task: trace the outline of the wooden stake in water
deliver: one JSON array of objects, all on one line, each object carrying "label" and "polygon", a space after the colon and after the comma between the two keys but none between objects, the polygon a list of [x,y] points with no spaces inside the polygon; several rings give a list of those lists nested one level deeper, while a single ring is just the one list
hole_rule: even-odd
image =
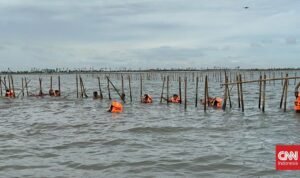
[{"label": "wooden stake in water", "polygon": [[108,95],[109,100],[111,100],[110,87],[108,76],[106,76],[107,80],[107,83]]},{"label": "wooden stake in water", "polygon": [[24,78],[22,76],[22,97],[24,97]]},{"label": "wooden stake in water", "polygon": [[52,76],[50,76],[50,90],[54,89],[51,87],[53,87],[52,84]]},{"label": "wooden stake in water", "polygon": [[207,75],[205,77],[205,83],[204,87],[205,85],[204,94],[204,110],[206,113],[207,105],[207,100],[208,90],[207,92],[208,89],[207,84],[208,86],[208,82]]},{"label": "wooden stake in water", "polygon": [[167,105],[169,102],[169,76],[167,76]]},{"label": "wooden stake in water", "polygon": [[181,77],[179,77],[179,93],[180,101],[180,105],[182,102],[182,98],[181,85]]},{"label": "wooden stake in water", "polygon": [[266,74],[264,74],[263,88],[263,94],[262,92],[263,98],[263,103],[262,108],[262,112],[265,112],[265,102],[266,88]]},{"label": "wooden stake in water", "polygon": [[11,82],[13,94],[14,99],[16,97],[15,93],[14,82],[12,75],[11,76]]},{"label": "wooden stake in water", "polygon": [[128,75],[129,88],[130,96],[130,101],[132,104],[132,96],[131,83],[130,75]]},{"label": "wooden stake in water", "polygon": [[160,103],[162,103],[164,91],[165,79],[165,77],[163,77],[163,82],[161,94]]},{"label": "wooden stake in water", "polygon": [[123,102],[126,103],[125,100],[125,99],[119,92],[119,91],[110,80],[108,77],[107,78],[109,82],[113,87],[114,89],[117,93]]},{"label": "wooden stake in water", "polygon": [[43,94],[42,89],[42,78],[39,78],[39,86],[40,92],[39,90],[39,95],[42,95]]},{"label": "wooden stake in water", "polygon": [[285,90],[285,94],[284,107],[284,112],[286,112],[287,100],[288,84],[289,83],[287,78],[286,80],[285,78],[285,83],[286,87]]},{"label": "wooden stake in water", "polygon": [[25,78],[25,84],[26,92],[27,96],[29,96],[28,87],[28,85],[26,77]]},{"label": "wooden stake in water", "polygon": [[260,110],[261,106],[261,102],[262,94],[261,95],[262,89],[262,75],[260,75],[259,81],[260,79],[259,84],[259,102],[258,107]]},{"label": "wooden stake in water", "polygon": [[140,102],[143,102],[143,96],[142,98],[143,93],[142,95],[143,91],[143,86],[142,79],[142,75],[140,75]]},{"label": "wooden stake in water", "polygon": [[124,89],[124,79],[122,74],[121,77],[121,83],[122,95],[125,94]]},{"label": "wooden stake in water", "polygon": [[241,106],[240,95],[240,86],[238,80],[239,82],[239,78],[237,74],[236,76],[236,80],[237,84],[236,82],[237,86],[237,90],[238,100],[238,108],[242,107]]},{"label": "wooden stake in water", "polygon": [[58,89],[61,95],[61,87],[60,76],[58,76]]},{"label": "wooden stake in water", "polygon": [[[229,93],[227,93],[229,101],[230,108],[232,108],[232,106],[230,94],[230,90],[228,84],[227,87],[227,92]],[[227,80],[228,82],[228,78],[227,76]]]},{"label": "wooden stake in water", "polygon": [[79,98],[79,91],[78,86],[79,88],[78,83],[78,75],[76,73],[76,90],[77,98]]},{"label": "wooden stake in water", "polygon": [[[187,77],[185,77],[185,96],[184,107],[186,111],[187,108]],[[181,98],[180,97],[180,99],[181,99]]]},{"label": "wooden stake in water", "polygon": [[97,78],[98,78],[98,85],[99,89],[100,99],[103,99],[103,96],[101,88],[101,83],[99,75]]},{"label": "wooden stake in water", "polygon": [[195,101],[195,107],[197,107],[198,99],[198,81],[199,79],[197,75],[196,79],[196,83],[195,96],[196,94]]},{"label": "wooden stake in water", "polygon": [[244,106],[243,93],[242,83],[242,79],[241,74],[239,74],[240,88],[241,98],[242,112],[244,112]]},{"label": "wooden stake in water", "polygon": [[0,75],[0,96],[3,96],[2,89],[2,77]]}]

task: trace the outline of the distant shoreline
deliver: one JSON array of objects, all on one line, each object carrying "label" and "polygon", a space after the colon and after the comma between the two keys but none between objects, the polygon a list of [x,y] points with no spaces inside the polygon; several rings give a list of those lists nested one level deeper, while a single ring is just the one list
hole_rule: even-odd
[{"label": "distant shoreline", "polygon": [[217,68],[208,68],[206,69],[154,69],[134,70],[70,70],[50,69],[45,69],[30,71],[2,71],[1,70],[0,75],[13,74],[65,74],[85,74],[106,73],[141,73],[162,72],[215,72],[234,71],[245,71],[243,72],[256,71],[295,71],[300,70],[300,68],[251,68],[247,69],[245,68],[241,69],[235,68],[223,68],[225,69]]}]

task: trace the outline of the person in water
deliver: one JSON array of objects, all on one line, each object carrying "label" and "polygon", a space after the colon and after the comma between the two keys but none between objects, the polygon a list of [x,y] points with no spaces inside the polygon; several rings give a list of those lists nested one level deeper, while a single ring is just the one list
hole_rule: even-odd
[{"label": "person in water", "polygon": [[176,94],[172,94],[174,95],[169,99],[168,100],[169,102],[174,103],[180,103],[181,101],[180,97]]},{"label": "person in water", "polygon": [[144,94],[144,96],[142,100],[143,103],[152,103],[153,101],[151,96],[147,94]]},{"label": "person in water", "polygon": [[[223,107],[222,106],[223,99],[218,97],[213,97],[215,98],[211,97],[208,97],[208,100],[207,98],[206,102],[208,105],[209,106],[219,108]],[[204,102],[205,100],[203,99],[201,99],[200,101],[204,106],[205,102]]]},{"label": "person in water", "polygon": [[53,89],[50,89],[49,92],[49,96],[54,96],[54,92]]},{"label": "person in water", "polygon": [[108,110],[108,112],[115,113],[119,113],[123,112],[123,105],[120,103],[116,101],[112,101],[112,102]]},{"label": "person in water", "polygon": [[93,99],[101,99],[101,96],[97,94],[99,93],[96,91],[94,91],[93,94]]},{"label": "person in water", "polygon": [[11,89],[6,89],[5,97],[15,97],[14,91]]},{"label": "person in water", "polygon": [[61,90],[55,90],[54,92],[54,96],[58,97],[61,96],[60,91]]}]

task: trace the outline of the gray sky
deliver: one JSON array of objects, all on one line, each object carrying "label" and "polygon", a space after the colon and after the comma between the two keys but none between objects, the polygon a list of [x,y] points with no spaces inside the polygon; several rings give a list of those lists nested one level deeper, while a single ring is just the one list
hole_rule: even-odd
[{"label": "gray sky", "polygon": [[245,68],[256,67],[299,67],[300,48],[300,0],[295,0],[0,0],[0,71],[9,68],[15,70],[29,69],[33,67],[42,68],[91,68],[129,68],[133,69],[144,68],[181,68],[192,67],[203,68],[216,66],[221,67],[233,67],[240,66]]}]

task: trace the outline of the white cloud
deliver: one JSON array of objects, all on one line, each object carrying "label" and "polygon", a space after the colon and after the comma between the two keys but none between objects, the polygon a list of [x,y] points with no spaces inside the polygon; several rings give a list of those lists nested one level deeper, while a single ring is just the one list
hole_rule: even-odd
[{"label": "white cloud", "polygon": [[[128,67],[136,68],[169,67],[184,66],[209,67],[227,65],[247,67],[264,67],[272,60],[277,60],[272,64],[289,67],[293,67],[299,53],[297,49],[300,24],[298,20],[300,15],[300,1],[286,0],[189,0],[185,1],[175,0],[124,0],[120,1],[114,0],[108,1],[91,0],[87,1],[75,0],[27,0],[25,4],[24,0],[2,0],[0,4],[0,25],[1,33],[0,62],[11,61],[10,66],[1,66],[3,70],[8,67],[17,69],[22,68],[55,66],[60,67],[78,67],[83,65],[97,67]],[[21,65],[21,61],[25,61],[26,65]],[[248,9],[242,8],[246,6],[250,7]],[[285,59],[283,64],[281,57]]]}]

